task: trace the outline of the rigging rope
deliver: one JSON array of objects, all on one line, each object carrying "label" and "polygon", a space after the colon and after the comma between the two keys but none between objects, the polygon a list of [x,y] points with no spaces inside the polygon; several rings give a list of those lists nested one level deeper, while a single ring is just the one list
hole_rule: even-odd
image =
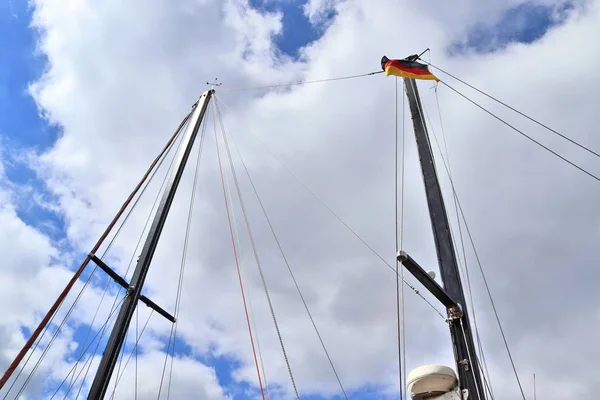
[{"label": "rigging rope", "polygon": [[252,90],[267,89],[285,87],[308,84],[327,82],[352,79],[364,77],[379,74],[385,71],[375,71],[373,72],[355,75],[346,76],[330,78],[316,80],[306,81],[300,81],[292,82],[281,84],[277,84],[261,86],[247,87],[231,88],[229,89],[225,87],[224,89],[220,88],[219,90],[224,91],[241,91]]},{"label": "rigging rope", "polygon": [[600,158],[600,154],[553,129],[539,121],[514,108],[506,103],[492,96],[470,84],[446,71],[428,62],[420,59],[429,65],[435,68],[441,72],[453,78],[474,90],[495,101],[513,111],[535,123],[540,126],[554,133],[564,139],[568,141],[593,155]]},{"label": "rigging rope", "polygon": [[297,399],[300,399],[299,393],[295,381],[279,327],[266,282],[256,247],[253,235],[250,226],[238,181],[236,172],[235,171],[230,150],[222,121],[220,121],[221,130],[232,173],[234,184],[235,185],[245,223],[259,272],[267,300],[283,354],[289,374],[294,391]]},{"label": "rigging rope", "polygon": [[[108,325],[112,316],[116,313],[113,311],[108,317],[102,326],[98,330],[98,331],[91,341],[82,353],[78,359],[79,362],[87,350],[91,347],[95,340],[100,334],[104,326]],[[54,398],[59,391],[62,386],[67,380],[71,374],[71,372],[74,372],[76,368],[76,365],[73,366],[67,375],[58,387],[53,394],[50,399]],[[15,398],[15,399],[19,398],[19,397],[22,392],[19,392]],[[65,398],[69,394],[65,392]],[[124,299],[122,297],[121,301]],[[78,375],[76,379],[80,376]]]},{"label": "rigging rope", "polygon": [[[171,171],[176,157],[183,142],[180,140],[163,177],[161,184],[157,192],[152,205],[149,211],[144,225],[139,235],[138,240],[129,260],[127,268],[124,274],[124,279],[126,279],[136,257],[137,252],[145,236],[146,229],[148,228],[159,199],[161,198],[161,194]],[[111,312],[116,308],[116,301],[121,292],[122,288],[118,287],[113,303],[111,307]],[[124,352],[121,352],[117,369],[117,377],[121,370]],[[154,172],[151,179],[153,178],[166,158],[166,156],[161,161]],[[131,212],[144,193],[146,186],[130,211]],[[115,393],[118,381],[116,379],[112,394]],[[86,377],[91,365],[91,358],[90,361],[90,366],[88,366],[88,372],[86,372]],[[105,332],[101,335],[103,336]],[[96,347],[97,350],[98,345]],[[81,391],[82,386],[80,388]]]},{"label": "rigging rope", "polygon": [[[111,318],[114,314],[115,320],[118,315],[117,311],[117,307],[116,309],[112,310],[103,326],[99,330],[95,337],[97,337],[99,333],[100,335],[98,342],[99,344],[102,339],[102,337],[108,326],[108,323]],[[83,371],[83,367],[79,372],[76,378],[76,380],[77,380]],[[118,304],[120,305],[122,303],[126,296],[124,296]],[[68,395],[68,391],[65,395],[64,399],[66,400]],[[79,391],[76,397],[76,399],[77,399],[79,395]],[[85,377],[81,381],[85,381]],[[91,342],[90,347],[91,345],[93,342]]]},{"label": "rigging rope", "polygon": [[[147,215],[146,220],[135,247],[130,258],[124,277],[126,279],[136,257],[139,248],[145,236],[146,229],[147,229],[154,214],[154,211],[163,192],[163,190],[174,164],[177,153],[178,154],[182,144],[182,141],[180,140],[163,177],[162,183],[157,192],[152,205]],[[121,353],[117,370],[117,376],[121,370],[124,354],[122,351]],[[118,287],[117,296],[118,296],[123,288]],[[113,394],[116,390],[117,382],[116,381],[113,390]],[[116,306],[114,300],[111,310]],[[160,164],[156,170],[157,172],[160,167]]]},{"label": "rigging rope", "polygon": [[[312,315],[309,309],[306,301],[300,289],[294,274],[277,235],[262,201],[241,154],[235,142],[232,137],[232,142],[248,178],[269,227],[285,264],[307,313],[319,340],[331,367],[342,392],[345,398],[348,399],[346,392],[341,380],[323,340]],[[218,103],[217,106],[217,110],[220,119],[222,118]]]},{"label": "rigging rope", "polygon": [[456,199],[456,203],[466,230],[468,237],[476,259],[479,270],[482,276],[487,293],[490,300],[499,329],[505,345],[514,374],[523,398],[525,400],[525,396],[508,344],[492,295],[483,270],[482,265],[471,234],[463,209],[447,164],[443,154],[441,156],[444,167],[449,177],[449,180],[453,194]]},{"label": "rigging rope", "polygon": [[[403,250],[404,226],[404,207],[405,185],[405,161],[406,157],[405,134],[405,125],[406,120],[405,116],[406,106],[406,96],[402,95],[403,101],[402,108],[403,106],[402,119],[402,144],[401,167],[401,188],[400,229],[400,250]],[[403,388],[405,399],[407,396],[407,386],[406,353],[406,341],[405,312],[405,290],[404,285],[402,285],[400,295],[402,322],[402,362],[405,367],[403,373]],[[400,273],[400,280],[405,281],[404,275],[405,271],[403,266]],[[403,94],[404,92],[404,85],[403,87]]]},{"label": "rigging rope", "polygon": [[153,308],[151,311],[141,331],[137,337],[135,342],[134,347],[129,354],[122,371],[119,370],[117,373],[117,378],[111,395],[110,400],[114,399],[115,394],[118,384],[125,372],[125,370],[134,352],[137,351],[137,347],[140,339],[142,337],[145,330],[154,312]]},{"label": "rigging rope", "polygon": [[[42,331],[45,330],[51,320],[73,286],[78,280],[87,265],[91,259],[89,254],[82,263],[37,327],[32,333],[30,337],[6,370],[0,380],[0,389],[2,389],[16,368],[23,359],[28,351],[37,339]],[[159,154],[153,161],[148,169],[119,210],[113,219],[109,224],[90,252],[94,254],[99,248],[131,202],[154,168],[163,155],[170,147],[182,128],[189,118],[190,114],[187,114],[184,118],[175,132],[164,147]]]},{"label": "rigging rope", "polygon": [[[306,190],[334,217],[360,241],[364,245],[393,272],[395,272],[395,268],[369,244],[353,229],[309,187],[282,161],[273,153],[263,141],[251,132],[249,131],[250,135],[260,143],[263,147],[277,162],[281,164],[288,173]],[[429,301],[412,285],[408,281],[403,280],[404,284],[407,286],[424,301],[444,320],[447,318]],[[216,99],[222,103],[225,107],[230,108],[219,97],[215,96]]]},{"label": "rigging rope", "polygon": [[[458,225],[459,239],[463,258],[465,275],[467,280],[468,294],[471,309],[479,353],[481,357],[481,361],[477,359],[480,365],[481,370],[484,371],[483,378],[487,389],[491,397],[491,400],[494,400],[494,396],[491,383],[491,380],[479,332],[473,298],[473,293],[471,284],[465,245],[463,236],[461,220],[458,208],[457,195],[453,190],[453,199],[456,215]],[[439,100],[437,84],[434,88],[435,96],[445,153],[445,159],[441,151],[441,147],[434,129],[426,109],[424,109],[426,115],[432,128],[432,132],[450,180],[453,181],[451,170],[450,160]],[[460,265],[460,256],[458,260]],[[458,255],[458,249],[456,249]]]},{"label": "rigging rope", "polygon": [[[83,293],[91,281],[92,278],[98,267],[96,266],[84,284],[77,296],[73,304],[51,338],[49,342],[44,349],[38,360],[32,369],[32,370],[21,387],[15,399],[22,393],[34,374],[56,338],[58,334],[66,322],[67,319],[70,314]],[[42,334],[31,351],[25,362],[21,367],[17,375],[12,382],[3,398],[5,400],[17,381],[23,371],[24,371],[25,367],[33,355],[35,351],[40,344],[45,334],[48,330],[56,314],[54,314],[47,325],[45,326]]]},{"label": "rigging rope", "polygon": [[138,350],[137,343],[139,339],[139,303],[137,308],[136,306],[136,329],[135,331],[136,343],[134,347],[135,355],[135,379],[134,386],[135,390],[134,397],[137,400],[138,388]]},{"label": "rigging rope", "polygon": [[[146,219],[145,225],[140,234],[138,241],[130,259],[129,263],[123,278],[127,279],[127,275],[132,266],[138,249],[144,237],[144,233],[152,217],[154,209],[158,203],[162,191],[166,183],[178,152],[183,142],[180,140],[174,153],[168,168],[165,172],[161,185],[156,195],[152,206]],[[100,345],[102,339],[107,332],[107,326],[102,333],[98,342],[95,348],[86,361],[83,368],[87,365],[87,369],[78,391],[76,398],[78,398],[82,390],[92,365],[93,356],[97,351]],[[158,164],[150,178],[126,216],[125,221],[127,220],[135,208],[148,187],[150,183],[168,156],[168,151]],[[117,307],[117,301],[123,288],[119,286],[115,295],[110,311],[112,313]],[[120,231],[123,225],[121,225],[107,248],[101,257],[104,258]],[[96,313],[98,312],[106,294],[111,281],[109,278]],[[172,142],[169,151],[174,148],[174,142]],[[180,132],[187,126],[187,123],[181,127]],[[123,353],[121,353],[119,368],[122,361]],[[92,329],[90,325],[88,332]]]},{"label": "rigging rope", "polygon": [[[32,343],[36,342],[25,362],[4,397],[5,399],[28,363],[56,316],[56,312],[63,302],[75,283],[80,277],[91,258],[88,255],[66,286],[55,302],[4,374],[0,382],[0,390],[30,348]],[[156,165],[160,165],[164,159],[163,157],[169,149],[181,130],[182,126],[186,123],[189,118],[189,113],[182,121],[168,142],[151,164],[149,168],[122,206],[104,232],[98,241],[92,249],[91,253],[95,253],[99,248],[138,192],[141,187],[145,185],[140,194],[134,203],[133,208],[149,184],[157,170]],[[57,329],[23,385],[18,393],[21,393],[29,382],[72,312],[83,293],[88,286],[98,267],[96,265]],[[104,254],[109,250],[122,227],[128,219],[131,212],[131,208],[121,223],[115,235],[111,240]]]},{"label": "rigging rope", "polygon": [[[396,303],[397,336],[398,354],[398,367],[399,389],[400,399],[402,400],[404,391],[402,352],[402,336],[404,319],[404,315],[401,316],[400,293],[400,273],[404,272],[399,270],[400,263],[397,259],[395,263]],[[394,182],[394,195],[395,217],[395,255],[399,254],[401,246],[399,238],[399,233],[398,188],[398,161],[399,157],[398,150],[399,143],[398,126],[398,77],[395,80],[395,135]]]},{"label": "rigging rope", "polygon": [[523,398],[525,400],[524,392],[511,354],[503,328],[501,324],[499,316],[488,284],[481,263],[479,256],[477,251],[469,228],[465,217],[464,212],[457,195],[457,201],[459,208],[474,254],[486,288],[494,313],[496,319],[503,339],[512,368],[520,390]]},{"label": "rigging rope", "polygon": [[206,128],[209,123],[203,122],[195,168],[186,225],[179,277],[176,295],[174,316],[175,321],[171,326],[171,330],[164,363],[157,399],[161,398],[160,397],[165,370],[169,354],[169,346],[173,343],[168,383],[167,396],[168,400],[170,397],[170,391],[172,378],[173,366],[175,354],[175,347],[179,317],[179,312],[181,304],[181,299],[183,284],[183,280],[187,257],[192,218],[200,165],[202,154],[206,133]]},{"label": "rigging rope", "polygon": [[[270,395],[268,381],[265,370],[258,332],[256,325],[256,319],[253,311],[252,300],[252,294],[251,285],[247,287],[247,297],[250,313],[250,317],[252,325],[252,328],[256,338],[256,342],[263,381],[267,399],[270,399]],[[239,249],[243,248],[240,243],[240,234],[236,220],[235,213],[232,213],[232,221],[235,233],[236,233],[236,243]],[[244,263],[243,252],[240,252],[239,257],[240,264],[243,280],[248,279],[248,273]],[[230,182],[226,175],[225,177],[225,182],[229,199],[233,199]]]},{"label": "rigging rope", "polygon": [[253,339],[251,326],[248,313],[241,275],[237,252],[234,235],[227,196],[221,159],[220,154],[215,117],[215,113],[213,113],[213,120],[215,135],[215,141],[221,181],[225,203],[226,212],[229,228],[234,256],[243,304],[253,353],[255,365],[262,397],[263,400],[265,400],[265,397],[260,372],[258,365],[257,357]]},{"label": "rigging rope", "polygon": [[[399,254],[399,240],[398,201],[398,80],[396,77],[395,82],[395,135],[395,149],[394,182],[394,195],[395,217],[395,254]],[[401,353],[402,349],[401,341],[400,310],[400,290],[399,267],[400,262],[397,259],[395,263],[396,303],[397,331],[398,359],[399,391],[400,397],[401,400],[403,399],[403,392],[402,359]]]},{"label": "rigging rope", "polygon": [[[458,250],[458,246],[453,238],[452,245],[456,253],[459,267],[463,267],[467,278],[467,282],[468,290],[466,296],[470,300],[470,304],[473,315],[475,325],[476,335],[480,352],[483,356],[483,350],[480,339],[478,329],[476,324],[475,311],[472,298],[472,289],[470,284],[470,280],[466,263],[466,255],[463,241],[462,240],[462,232],[460,222],[458,215],[458,198],[454,187],[453,180],[450,168],[450,164],[446,140],[441,117],[441,113],[438,101],[438,109],[444,144],[444,148],[447,154],[445,158],[432,123],[426,110],[419,105],[419,114],[424,123],[425,116],[426,116],[443,163],[445,169],[453,189],[453,197],[457,213],[457,221],[459,225],[460,238],[464,257],[465,265],[461,265]],[[469,347],[465,341],[467,349],[467,356],[471,365],[478,365],[482,372],[482,377],[485,384],[484,390],[487,388],[491,395],[492,400],[494,397],[487,383],[486,377],[477,353],[471,355]],[[475,370],[471,368],[477,392],[479,393],[479,385],[475,376]],[[448,221],[451,233],[451,238],[455,237],[450,221]],[[465,336],[464,328],[462,321],[460,321],[462,331]],[[428,135],[429,148],[433,149]],[[437,101],[437,86],[434,87]],[[436,165],[434,160],[434,168],[438,174]]]},{"label": "rigging rope", "polygon": [[552,154],[596,180],[600,182],[600,177],[595,175],[559,154],[535,139],[525,133],[498,116],[477,103],[473,100],[468,97],[441,80],[440,82],[444,85],[479,108],[484,111],[523,136]]},{"label": "rigging rope", "polygon": [[[467,357],[468,355],[470,365],[474,365],[479,363],[478,358],[477,360],[476,354],[471,355],[468,344],[467,345],[466,340],[465,338],[465,346],[467,350]],[[475,384],[476,392],[480,394],[479,383],[478,385],[478,380],[475,374],[475,368],[470,368],[473,378],[473,380]],[[462,318],[458,320],[463,334],[463,337],[466,338],[466,335],[466,334]],[[473,361],[475,358],[475,364]]]}]

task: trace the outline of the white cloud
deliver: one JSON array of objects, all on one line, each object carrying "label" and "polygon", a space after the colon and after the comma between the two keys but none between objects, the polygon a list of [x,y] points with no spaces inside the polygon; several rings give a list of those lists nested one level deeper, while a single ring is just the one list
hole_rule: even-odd
[{"label": "white cloud", "polygon": [[335,10],[335,6],[341,2],[334,0],[307,0],[303,7],[305,14],[313,24],[322,23],[324,18],[331,12]]},{"label": "white cloud", "polygon": [[[228,87],[261,85],[304,78],[313,79],[379,70],[380,56],[399,57],[431,47],[432,61],[584,142],[600,147],[592,133],[595,125],[594,88],[600,85],[596,64],[599,50],[590,45],[584,53],[573,44],[584,38],[597,37],[600,15],[598,2],[591,2],[540,41],[530,46],[514,45],[496,54],[449,59],[443,51],[473,21],[497,18],[506,2],[490,2],[476,7],[468,0],[441,6],[436,2],[342,2],[324,36],[304,50],[303,62],[276,59],[272,37],[281,31],[281,15],[258,13],[242,1],[149,1],[89,3],[37,0],[34,24],[44,32],[40,48],[50,59],[48,73],[31,87],[39,106],[64,132],[54,147],[36,160],[36,167],[54,194],[67,222],[68,236],[73,246],[86,252],[197,95],[217,76]],[[254,96],[248,92],[220,92],[232,109],[225,118],[242,151],[344,384],[351,390],[367,384],[396,388],[394,276],[339,224],[250,138],[259,135],[332,207],[386,258],[393,261],[393,79],[380,76],[351,81],[302,86]],[[590,286],[597,275],[592,269],[598,232],[594,200],[599,194],[592,181],[496,123],[441,86],[440,99],[456,184],[480,251],[520,372],[536,371],[545,398],[556,399],[576,387],[582,397],[592,395],[591,381],[582,374],[595,358],[584,330],[594,331],[599,321],[581,318],[592,313],[598,298]],[[179,324],[180,334],[197,354],[229,355],[242,362],[234,376],[257,385],[228,237],[212,138],[207,137]],[[338,387],[244,177],[239,169],[243,193],[253,223],[260,254],[293,371],[301,391],[332,394]],[[168,310],[173,308],[191,175],[185,175],[147,282],[149,296]],[[450,362],[451,352],[444,322],[417,297],[407,292],[408,367],[430,362]],[[424,267],[436,264],[413,141],[409,135],[405,247]],[[243,254],[268,379],[291,393],[286,370],[246,237]],[[507,399],[515,393],[498,335],[481,290],[475,290],[484,332],[497,390],[504,387]],[[210,369],[190,359],[181,362],[204,377],[192,385],[184,367],[175,371],[184,391],[208,390],[206,396],[224,397]],[[111,262],[122,273],[146,216],[143,210],[133,215],[131,227],[117,239]],[[560,347],[575,364],[557,380],[546,349]],[[594,162],[523,122],[518,125],[594,169]],[[158,319],[152,321],[145,357],[154,364],[156,336],[168,334],[169,324]],[[421,84],[422,97],[432,119],[436,120],[433,92]],[[304,11],[314,18],[332,3],[310,1]],[[573,318],[581,330],[546,333]],[[544,337],[544,347],[530,344],[535,337]],[[147,213],[152,199],[148,195],[143,205]],[[238,226],[243,230],[241,214],[236,213]],[[81,309],[92,308],[93,296]],[[547,296],[560,290],[562,299]],[[82,311],[79,320],[91,318]]]},{"label": "white cloud", "polygon": [[[4,166],[0,158],[0,253],[1,257],[0,278],[0,302],[3,306],[0,316],[0,369],[4,370],[25,342],[22,329],[33,330],[70,277],[69,271],[55,259],[60,255],[51,240],[39,231],[22,220],[16,210],[20,196],[17,192],[18,186],[8,181],[4,173]],[[25,393],[35,393],[40,387],[51,365],[61,360],[72,334],[69,329],[65,329],[49,352]],[[29,363],[15,386],[14,394],[27,377],[41,353],[42,346],[36,350],[36,354],[31,359],[35,362]],[[48,342],[50,335],[44,335],[42,345]],[[17,376],[19,368],[13,377]],[[13,384],[12,379],[8,384]]]}]

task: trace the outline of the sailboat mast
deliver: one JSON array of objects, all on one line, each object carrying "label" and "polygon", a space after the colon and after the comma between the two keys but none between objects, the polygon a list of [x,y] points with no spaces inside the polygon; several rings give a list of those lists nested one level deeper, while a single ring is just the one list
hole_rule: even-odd
[{"label": "sailboat mast", "polygon": [[185,135],[182,140],[181,148],[176,157],[174,168],[167,184],[142,250],[124,300],[115,323],[90,390],[88,398],[94,400],[102,399],[106,393],[117,359],[126,336],[129,326],[141,294],[142,288],[171,206],[198,132],[214,90],[211,89],[200,96],[190,119]]},{"label": "sailboat mast", "polygon": [[472,334],[466,307],[465,297],[462,285],[447,214],[443,199],[442,193],[435,167],[433,156],[416,82],[414,79],[403,78],[408,98],[425,187],[426,195],[433,231],[441,278],[445,292],[463,309],[459,310],[449,310],[450,332],[452,338],[457,369],[461,389],[468,389],[468,400],[485,400],[484,392]]}]

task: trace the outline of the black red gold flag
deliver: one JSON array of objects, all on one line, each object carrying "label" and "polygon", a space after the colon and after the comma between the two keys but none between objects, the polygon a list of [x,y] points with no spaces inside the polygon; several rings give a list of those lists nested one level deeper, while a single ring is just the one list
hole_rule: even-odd
[{"label": "black red gold flag", "polygon": [[384,56],[381,61],[381,65],[387,76],[392,75],[405,78],[427,80],[434,80],[439,82],[438,78],[430,72],[428,66],[417,62],[404,59],[395,59],[391,60]]}]

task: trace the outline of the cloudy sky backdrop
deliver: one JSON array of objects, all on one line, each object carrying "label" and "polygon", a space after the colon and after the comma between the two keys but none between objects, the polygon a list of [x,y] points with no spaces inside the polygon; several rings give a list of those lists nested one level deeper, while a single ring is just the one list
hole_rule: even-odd
[{"label": "cloudy sky backdrop", "polygon": [[[238,146],[346,390],[353,399],[398,397],[394,274],[291,175],[288,168],[383,257],[394,263],[394,79],[382,75],[275,90],[231,91],[227,89],[376,72],[382,55],[399,58],[431,48],[425,58],[595,150],[600,149],[596,127],[600,82],[600,0],[487,1],[231,0],[32,0],[4,0],[0,7],[0,368],[4,371],[166,140],[209,81],[219,78],[224,124]],[[536,373],[538,397],[552,400],[596,397],[600,295],[598,291],[599,183],[549,154],[441,85],[438,94],[453,179],[487,276],[526,395],[532,399],[532,376]],[[199,175],[182,300],[171,395],[175,398],[235,399],[257,398],[259,393],[233,259],[210,120]],[[341,392],[234,150],[238,177],[295,380],[303,399],[341,398]],[[90,324],[94,335],[106,319],[118,288],[112,283],[94,320],[107,280],[97,273],[24,393],[25,398],[49,398],[74,364]],[[233,209],[239,229],[246,289],[251,301],[272,399],[294,396],[237,202]],[[186,172],[147,281],[146,294],[165,308],[173,311],[194,167]],[[407,118],[404,249],[428,269],[436,269],[436,259],[411,126]],[[427,363],[453,363],[446,324],[418,295],[406,291],[407,368]],[[521,399],[472,251],[466,251],[478,319],[496,398]],[[137,368],[139,398],[156,398],[170,324],[154,314],[141,340]],[[598,175],[599,160],[439,73],[439,77],[543,143]],[[169,162],[164,164],[104,260],[124,274]],[[442,131],[432,83],[418,83],[433,132],[442,141]],[[118,387],[116,398],[134,398],[135,365],[131,360]],[[436,157],[450,213],[454,214],[449,183],[436,145]],[[94,357],[81,393],[86,393],[102,349]],[[7,398],[13,398],[33,365],[29,365]],[[140,329],[150,312],[142,305],[139,316]],[[74,399],[85,370],[69,397]],[[398,117],[402,129],[402,97]]]}]

